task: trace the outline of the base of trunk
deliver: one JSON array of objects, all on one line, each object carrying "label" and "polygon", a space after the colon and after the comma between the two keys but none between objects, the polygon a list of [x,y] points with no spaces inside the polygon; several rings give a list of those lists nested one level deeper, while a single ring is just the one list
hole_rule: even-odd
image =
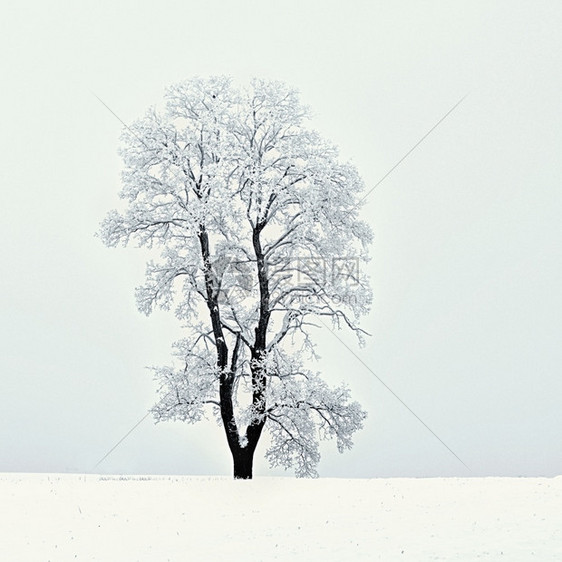
[{"label": "base of trunk", "polygon": [[242,448],[233,455],[234,469],[234,479],[252,479],[253,475],[253,451],[246,448]]}]

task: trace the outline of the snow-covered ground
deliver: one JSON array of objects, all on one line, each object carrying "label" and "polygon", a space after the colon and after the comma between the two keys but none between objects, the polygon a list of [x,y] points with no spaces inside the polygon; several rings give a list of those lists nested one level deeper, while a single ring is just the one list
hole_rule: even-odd
[{"label": "snow-covered ground", "polygon": [[236,481],[220,477],[112,477],[92,475],[4,474],[0,476],[0,560],[14,562],[62,562],[71,560],[100,562],[221,560],[250,562],[260,560],[353,561],[357,560],[408,561],[445,560],[562,561],[562,478],[389,479],[355,480],[333,479],[299,480],[288,478],[258,478],[252,481]]}]

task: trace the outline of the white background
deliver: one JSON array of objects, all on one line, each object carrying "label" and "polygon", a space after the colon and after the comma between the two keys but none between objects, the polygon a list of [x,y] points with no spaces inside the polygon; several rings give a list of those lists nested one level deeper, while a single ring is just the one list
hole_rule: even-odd
[{"label": "white background", "polygon": [[[350,334],[337,334],[471,468],[470,472],[386,390],[367,368],[327,330],[319,334],[320,368],[331,382],[346,380],[370,416],[352,451],[340,457],[329,443],[319,470],[322,476],[418,476],[553,475],[562,473],[562,345],[562,223],[562,116],[560,95],[562,62],[562,5],[558,2],[436,2],[345,2],[303,0],[278,2],[35,2],[4,7],[1,33],[0,234],[2,252],[0,284],[0,471],[91,471],[98,460],[142,418],[155,399],[148,366],[167,363],[171,342],[182,334],[174,318],[160,312],[147,319],[135,310],[134,287],[142,282],[145,256],[135,248],[108,250],[93,236],[106,212],[117,205],[121,164],[116,152],[122,124],[94,96],[98,96],[126,123],[160,101],[166,86],[194,75],[228,74],[243,80],[255,76],[284,80],[297,88],[315,114],[313,126],[340,146],[343,157],[352,159],[371,187],[466,93],[470,95],[369,197],[363,213],[376,231],[369,270],[375,295],[374,309],[364,325],[373,335],[365,349],[359,349]],[[193,426],[154,424],[148,417],[95,471],[126,473],[230,474],[227,444],[215,422]],[[258,448],[256,474],[270,474],[262,458],[264,447]]]}]

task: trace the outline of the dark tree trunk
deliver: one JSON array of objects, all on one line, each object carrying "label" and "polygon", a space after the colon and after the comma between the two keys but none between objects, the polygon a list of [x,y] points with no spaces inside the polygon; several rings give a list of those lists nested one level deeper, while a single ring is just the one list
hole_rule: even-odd
[{"label": "dark tree trunk", "polygon": [[220,412],[228,443],[232,455],[235,479],[251,479],[253,475],[253,459],[255,450],[265,424],[265,393],[267,381],[265,369],[262,363],[265,355],[267,330],[270,317],[269,304],[269,286],[264,255],[261,245],[260,234],[266,222],[262,222],[254,227],[253,242],[257,261],[260,292],[260,307],[258,324],[255,330],[256,340],[251,348],[252,364],[252,383],[253,391],[252,404],[259,417],[248,426],[245,437],[246,444],[243,448],[240,444],[241,436],[235,419],[233,397],[235,378],[238,365],[238,358],[241,342],[241,334],[237,335],[236,342],[232,355],[230,368],[228,368],[228,348],[225,341],[218,299],[218,289],[211,267],[209,239],[204,224],[200,225],[199,238],[204,267],[207,306],[209,310],[217,354],[217,364],[220,374],[219,384]]},{"label": "dark tree trunk", "polygon": [[233,457],[234,479],[252,479],[253,475],[253,462],[254,450],[248,447],[244,447],[233,453]]},{"label": "dark tree trunk", "polygon": [[265,419],[260,421],[255,421],[249,425],[246,431],[246,445],[243,447],[240,446],[237,433],[235,441],[232,437],[228,439],[233,461],[234,479],[252,479],[253,475],[253,464],[254,454],[262,432],[265,423]]}]

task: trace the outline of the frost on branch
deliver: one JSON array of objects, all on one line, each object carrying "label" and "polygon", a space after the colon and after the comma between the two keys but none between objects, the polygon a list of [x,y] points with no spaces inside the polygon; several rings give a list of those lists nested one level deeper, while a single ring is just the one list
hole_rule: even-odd
[{"label": "frost on branch", "polygon": [[219,381],[215,358],[212,352],[203,346],[191,346],[187,340],[182,340],[174,345],[176,355],[184,364],[183,370],[170,367],[153,368],[154,378],[160,385],[159,390],[160,400],[152,409],[156,421],[164,421],[168,420],[194,423],[201,420],[205,413],[205,405],[211,405],[218,406],[216,399]]},{"label": "frost on branch", "polygon": [[352,434],[362,427],[366,414],[357,402],[350,402],[350,391],[343,385],[332,390],[317,374],[305,371],[301,364],[296,370],[294,361],[284,361],[278,353],[275,363],[277,367],[277,376],[272,378],[268,391],[267,401],[269,405],[267,412],[269,432],[271,436],[271,445],[266,454],[271,466],[294,467],[296,475],[300,477],[317,477],[316,466],[319,461],[318,439],[323,440],[335,438],[339,452],[352,447]]},{"label": "frost on branch", "polygon": [[332,389],[304,367],[301,351],[314,355],[314,331],[323,325],[351,330],[362,344],[365,334],[359,321],[369,310],[372,298],[365,266],[372,235],[370,227],[358,217],[364,184],[354,166],[339,162],[337,149],[307,127],[308,111],[300,104],[297,93],[281,83],[254,80],[248,88],[237,88],[228,77],[187,80],[168,89],[163,109],[153,108],[123,132],[121,152],[124,164],[121,197],[127,203],[124,212],[111,211],[101,226],[100,237],[109,246],[134,244],[160,251],[160,258],[148,263],[145,281],[136,291],[138,310],[148,315],[157,307],[173,310],[186,327],[187,337],[175,346],[175,365],[153,370],[161,388],[154,413],[157,420],[199,421],[209,407],[224,427],[238,477],[251,477],[251,458],[263,431],[271,433],[271,449],[266,453],[272,465],[293,466],[299,476],[314,476],[319,457],[318,439],[334,438],[340,451],[351,446],[351,435],[360,428],[365,415],[343,387]]}]

